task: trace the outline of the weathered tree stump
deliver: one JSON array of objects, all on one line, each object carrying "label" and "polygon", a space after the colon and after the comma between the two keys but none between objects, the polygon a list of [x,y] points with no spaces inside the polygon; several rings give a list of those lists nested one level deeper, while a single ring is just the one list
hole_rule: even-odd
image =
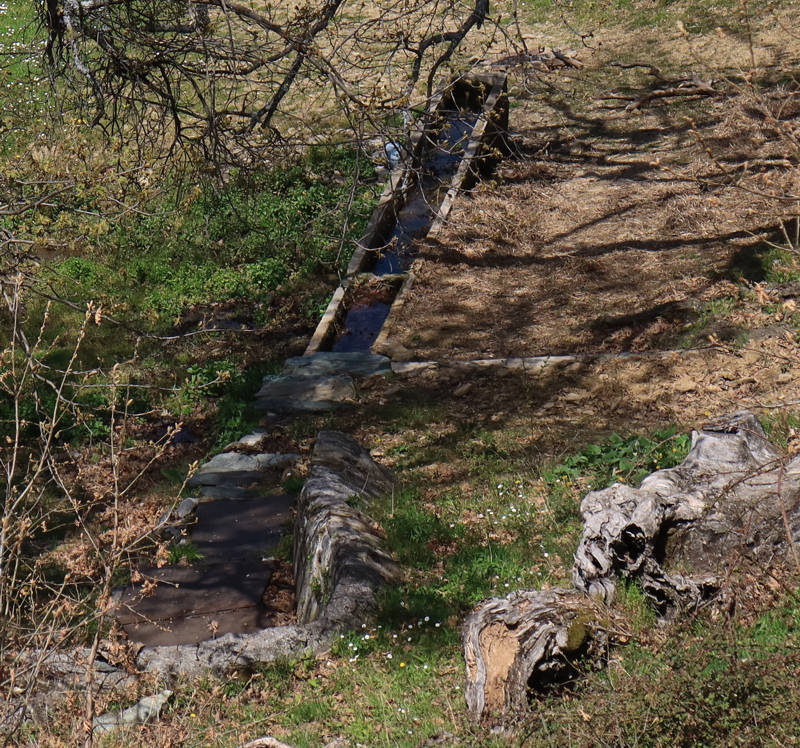
[{"label": "weathered tree stump", "polygon": [[489,718],[519,711],[526,707],[530,690],[540,690],[569,681],[582,669],[600,664],[604,661],[609,646],[610,615],[606,609],[576,590],[555,589],[542,591],[520,591],[503,598],[494,598],[485,602],[466,619],[462,633],[467,676],[466,699],[471,714],[476,718]]},{"label": "weathered tree stump", "polygon": [[725,602],[735,570],[754,565],[763,569],[797,553],[796,543],[800,534],[800,458],[787,461],[769,442],[757,419],[750,412],[742,411],[716,421],[693,433],[693,447],[681,465],[650,474],[637,489],[620,484],[587,494],[580,506],[584,521],[583,535],[575,556],[573,579],[575,587],[607,602],[612,602],[616,578],[620,575],[639,579],[645,594],[653,602],[660,615],[669,618],[715,600]]}]

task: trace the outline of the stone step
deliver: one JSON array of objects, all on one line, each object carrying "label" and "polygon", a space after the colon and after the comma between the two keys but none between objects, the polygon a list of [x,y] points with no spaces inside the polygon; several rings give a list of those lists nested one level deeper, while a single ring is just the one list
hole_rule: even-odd
[{"label": "stone step", "polygon": [[276,412],[318,412],[333,408],[345,401],[353,400],[356,395],[352,377],[340,375],[313,375],[289,374],[287,375],[272,375],[265,377],[262,387],[256,396],[255,406],[259,409]]},{"label": "stone step", "polygon": [[247,487],[253,484],[277,483],[283,470],[295,463],[299,458],[299,454],[285,453],[244,454],[233,452],[226,452],[217,455],[203,465],[188,481],[189,486]]}]

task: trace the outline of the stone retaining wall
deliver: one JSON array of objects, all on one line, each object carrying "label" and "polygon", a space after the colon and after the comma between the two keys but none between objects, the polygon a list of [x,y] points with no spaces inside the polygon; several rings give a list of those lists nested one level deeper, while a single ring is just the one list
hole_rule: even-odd
[{"label": "stone retaining wall", "polygon": [[368,452],[350,437],[338,432],[324,431],[319,434],[313,453],[311,472],[300,495],[294,538],[294,566],[298,623],[307,623],[320,619],[328,619],[332,624],[355,621],[371,612],[378,590],[387,582],[395,578],[398,570],[391,558],[381,547],[382,542],[370,519],[354,505],[393,491],[393,479],[387,471],[372,460]]}]

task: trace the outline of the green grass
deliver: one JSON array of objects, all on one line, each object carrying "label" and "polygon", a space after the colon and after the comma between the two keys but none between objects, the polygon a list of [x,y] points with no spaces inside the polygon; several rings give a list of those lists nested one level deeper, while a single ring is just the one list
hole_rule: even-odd
[{"label": "green grass", "polygon": [[47,82],[42,66],[43,45],[36,40],[36,15],[35,4],[21,0],[4,0],[0,6],[6,9],[0,15],[0,88],[3,92],[3,107],[0,113],[0,156],[5,156],[16,152],[20,145],[26,143],[29,133],[26,126],[31,117],[37,117],[43,112],[47,94]]},{"label": "green grass", "polygon": [[800,432],[800,413],[794,410],[787,408],[780,408],[776,410],[770,411],[760,417],[760,421],[770,441],[785,450],[790,442],[797,439],[797,436]]},{"label": "green grass", "polygon": [[[332,179],[333,171],[348,174],[365,168],[349,150],[333,147],[312,152],[302,163],[235,176],[221,188],[206,183],[185,194],[175,186],[161,193],[132,217],[105,227],[96,237],[94,252],[60,259],[51,265],[50,284],[73,300],[92,298],[114,306],[117,317],[163,329],[178,321],[182,311],[193,305],[240,301],[262,306],[262,323],[273,296],[322,271],[336,272],[345,266],[352,241],[362,232],[374,198],[369,189],[358,189],[354,203],[348,203],[353,184],[348,178]],[[54,210],[54,219],[74,207],[67,202]]]},{"label": "green grass", "polygon": [[500,460],[484,460],[485,453],[494,454],[506,437],[481,431],[474,432],[466,458],[473,462],[472,492],[452,488],[435,506],[422,499],[422,485],[410,487],[387,502],[373,502],[369,509],[386,531],[387,543],[403,566],[414,571],[404,585],[388,590],[380,620],[387,625],[400,625],[425,616],[434,616],[440,621],[459,619],[480,600],[521,588],[537,588],[548,585],[569,584],[569,566],[581,532],[579,503],[586,490],[624,481],[636,485],[651,471],[676,465],[686,456],[690,443],[688,435],[671,428],[648,435],[619,436],[613,433],[605,443],[589,445],[577,453],[527,474],[509,477],[509,464],[503,461],[505,447],[499,449]]}]

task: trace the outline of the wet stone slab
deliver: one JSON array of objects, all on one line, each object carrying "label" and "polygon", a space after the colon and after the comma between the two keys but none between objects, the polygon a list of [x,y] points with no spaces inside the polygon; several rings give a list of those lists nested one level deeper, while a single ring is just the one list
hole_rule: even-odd
[{"label": "wet stone slab", "polygon": [[[117,606],[117,619],[130,639],[150,646],[197,643],[225,633],[246,633],[256,631],[268,624],[261,598],[269,582],[273,569],[271,564],[258,561],[235,561],[184,567],[145,568],[141,570],[145,582],[130,585],[122,591]],[[146,595],[146,588],[154,581],[158,583],[155,589]]]},{"label": "wet stone slab", "polygon": [[272,555],[291,519],[291,510],[294,504],[293,496],[277,495],[254,500],[238,501],[219,500],[200,504],[197,509],[197,523],[190,539],[198,552],[207,560],[253,559],[259,561]]},{"label": "wet stone slab", "polygon": [[199,558],[191,565],[139,569],[142,579],[117,592],[116,618],[131,639],[151,646],[196,643],[227,633],[252,633],[268,625],[262,598],[275,566],[268,559],[273,555],[291,517],[292,497],[282,495],[242,501],[224,500],[198,504],[197,522],[191,536],[193,550]]},{"label": "wet stone slab", "polygon": [[356,395],[352,377],[340,375],[316,375],[310,376],[293,374],[289,375],[269,376],[264,379],[263,386],[256,396],[255,406],[259,409],[276,412],[316,412],[330,409],[345,401],[353,400]]}]

